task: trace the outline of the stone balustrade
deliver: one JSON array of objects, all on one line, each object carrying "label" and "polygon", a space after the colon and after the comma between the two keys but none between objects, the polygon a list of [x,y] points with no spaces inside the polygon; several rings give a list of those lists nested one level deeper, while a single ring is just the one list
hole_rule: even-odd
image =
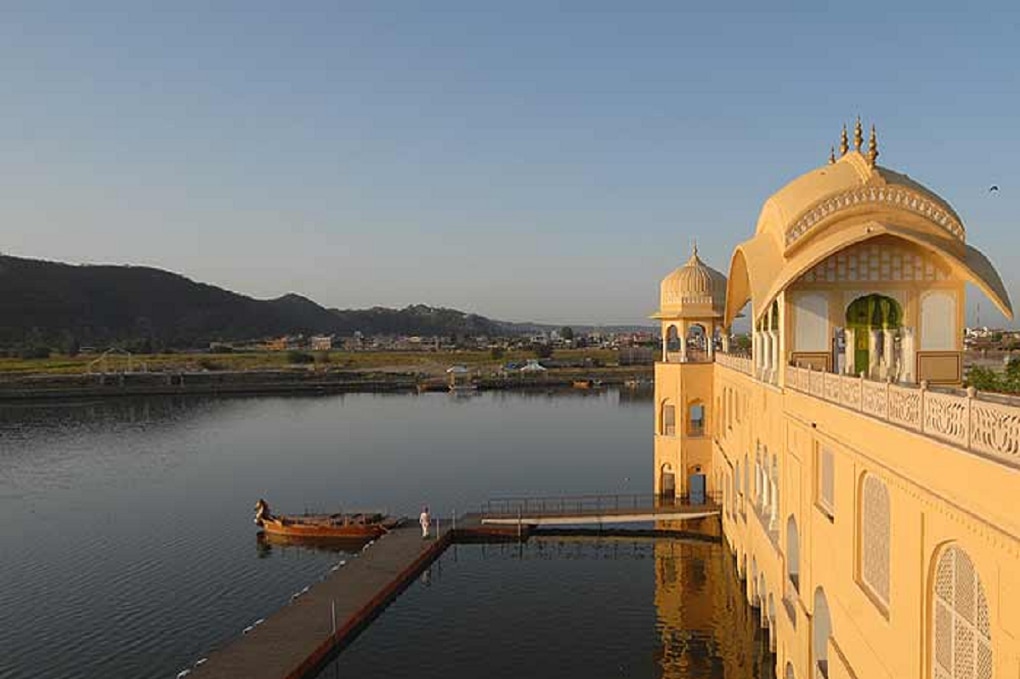
[{"label": "stone balustrade", "polygon": [[923,384],[919,387],[872,381],[864,378],[818,371],[807,368],[788,366],[786,386],[792,390],[813,396],[917,432],[1002,461],[1014,466],[1020,466],[1020,406],[990,401],[971,389],[964,395],[933,391]]},{"label": "stone balustrade", "polygon": [[738,355],[730,353],[716,352],[715,357],[716,362],[726,367],[748,375],[754,375],[752,360],[749,356]]}]

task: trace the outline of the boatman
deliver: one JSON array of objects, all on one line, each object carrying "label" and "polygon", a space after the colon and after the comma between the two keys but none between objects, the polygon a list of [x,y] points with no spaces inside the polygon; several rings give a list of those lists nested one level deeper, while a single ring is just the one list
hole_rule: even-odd
[{"label": "boatman", "polygon": [[427,539],[429,535],[430,517],[428,506],[423,506],[419,521],[422,529],[422,538]]}]

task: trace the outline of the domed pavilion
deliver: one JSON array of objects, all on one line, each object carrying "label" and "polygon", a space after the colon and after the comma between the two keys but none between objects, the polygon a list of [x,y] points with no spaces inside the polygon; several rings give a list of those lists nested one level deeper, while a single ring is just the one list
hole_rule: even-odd
[{"label": "domed pavilion", "polygon": [[662,327],[663,349],[662,360],[666,362],[679,362],[709,360],[714,354],[725,309],[727,281],[725,275],[704,263],[700,258],[695,244],[691,255],[687,262],[673,271],[662,280],[660,286],[660,310],[651,317],[660,321]]},{"label": "domed pavilion", "polygon": [[1002,313],[1012,319],[1012,307],[1000,277],[984,254],[968,244],[962,219],[945,199],[906,175],[877,165],[878,143],[873,126],[867,151],[863,151],[863,130],[858,119],[851,151],[844,127],[839,158],[830,154],[830,162],[793,180],[764,202],[753,237],[737,246],[732,257],[722,325],[729,327],[740,310],[750,303],[756,373],[768,382],[779,383],[786,365],[809,365],[816,369],[898,382],[957,384],[962,380],[962,344],[965,315],[965,284],[969,282],[981,289]]}]

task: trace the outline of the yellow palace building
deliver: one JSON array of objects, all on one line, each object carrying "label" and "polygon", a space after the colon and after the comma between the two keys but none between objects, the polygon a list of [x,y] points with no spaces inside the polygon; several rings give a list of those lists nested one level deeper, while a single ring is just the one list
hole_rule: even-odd
[{"label": "yellow palace building", "polygon": [[[858,120],[852,149],[844,127],[839,157],[789,183],[764,202],[754,235],[734,249],[727,276],[703,263],[697,252],[661,282],[662,355],[655,372],[655,490],[667,503],[706,493],[720,505],[724,540],[731,549],[749,601],[768,630],[779,678],[1020,679],[1020,402],[961,389],[965,284],[974,283],[1006,316],[1013,317],[1010,301],[998,274],[985,256],[968,244],[963,222],[947,201],[909,177],[879,165],[874,127],[867,146]],[[737,317],[751,329],[750,347],[732,347],[730,328]]]}]

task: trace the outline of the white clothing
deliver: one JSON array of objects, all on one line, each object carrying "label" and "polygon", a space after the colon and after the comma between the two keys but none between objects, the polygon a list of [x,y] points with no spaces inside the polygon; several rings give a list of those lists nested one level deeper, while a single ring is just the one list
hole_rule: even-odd
[{"label": "white clothing", "polygon": [[420,516],[419,520],[422,530],[422,537],[428,537],[429,531],[430,520],[430,516],[427,511],[423,511]]}]

